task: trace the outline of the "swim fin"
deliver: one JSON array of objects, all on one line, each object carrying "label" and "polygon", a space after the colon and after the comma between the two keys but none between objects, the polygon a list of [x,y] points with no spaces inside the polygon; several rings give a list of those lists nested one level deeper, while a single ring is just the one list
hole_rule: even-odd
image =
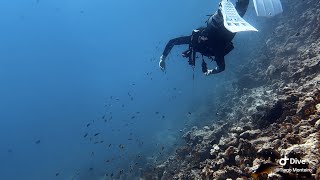
[{"label": "swim fin", "polygon": [[262,16],[269,17],[274,16],[283,12],[282,5],[280,0],[253,0],[255,9],[256,11],[257,16]]},{"label": "swim fin", "polygon": [[249,31],[259,31],[251,25],[242,18],[238,13],[234,6],[230,0],[222,0],[220,5],[220,9],[223,16],[224,24],[225,28],[231,32],[236,33],[234,32]]}]

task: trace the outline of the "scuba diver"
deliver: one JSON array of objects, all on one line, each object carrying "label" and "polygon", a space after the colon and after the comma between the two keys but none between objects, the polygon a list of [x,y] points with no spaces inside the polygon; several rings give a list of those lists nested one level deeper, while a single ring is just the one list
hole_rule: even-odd
[{"label": "scuba diver", "polygon": [[[212,15],[208,18],[206,27],[201,27],[193,31],[190,36],[184,36],[172,39],[168,42],[160,58],[159,66],[163,72],[165,69],[165,60],[172,48],[176,45],[189,45],[188,49],[182,53],[183,57],[189,58],[189,64],[195,67],[196,52],[200,53],[202,56],[202,71],[205,75],[209,75],[219,73],[225,70],[225,61],[224,56],[233,50],[234,47],[232,41],[236,33],[231,32],[225,28],[224,23],[223,15],[221,11],[222,6],[220,2],[218,11]],[[249,0],[237,0],[235,9],[242,18],[248,9]],[[213,69],[208,69],[205,61],[204,60],[203,55],[213,60],[213,56],[216,62],[217,66]]]}]

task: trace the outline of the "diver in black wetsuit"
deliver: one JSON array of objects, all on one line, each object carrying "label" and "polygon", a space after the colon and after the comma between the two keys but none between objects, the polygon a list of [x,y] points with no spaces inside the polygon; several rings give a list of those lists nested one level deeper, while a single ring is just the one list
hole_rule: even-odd
[{"label": "diver in black wetsuit", "polygon": [[[231,42],[234,37],[236,33],[232,33],[225,28],[223,22],[223,16],[219,7],[216,13],[209,17],[206,27],[201,27],[193,31],[192,34],[193,35],[180,37],[179,38],[171,39],[167,44],[160,59],[159,66],[164,72],[165,68],[165,60],[167,56],[175,45],[189,44],[189,49],[182,53],[182,56],[189,58],[189,64],[193,66],[195,65],[196,52],[199,52],[203,56],[208,56],[211,60],[214,55],[217,65],[216,69],[209,70],[207,69],[207,65],[202,57],[202,72],[206,75],[215,74],[221,72],[225,70],[225,63],[224,56],[233,50],[233,43]],[[235,8],[240,16],[243,17],[247,9],[250,0],[237,0]]]}]

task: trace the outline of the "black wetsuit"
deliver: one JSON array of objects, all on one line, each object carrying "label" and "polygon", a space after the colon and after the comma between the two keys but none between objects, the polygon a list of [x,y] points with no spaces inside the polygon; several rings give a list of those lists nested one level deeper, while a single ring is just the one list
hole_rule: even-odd
[{"label": "black wetsuit", "polygon": [[[225,70],[225,63],[224,56],[231,52],[233,48],[232,40],[236,33],[229,32],[224,26],[223,21],[223,17],[219,9],[215,14],[209,17],[206,27],[199,28],[195,31],[193,31],[192,35],[175,38],[170,40],[167,44],[162,55],[165,57],[169,54],[171,50],[175,45],[179,45],[188,44],[189,46],[189,53],[191,49],[193,53],[188,55],[190,64],[194,65],[195,52],[198,52],[205,56],[210,57],[214,56],[217,64],[217,68],[213,69],[212,74],[218,73]],[[250,0],[237,0],[236,5],[236,9],[239,15],[243,17],[247,9]]]}]

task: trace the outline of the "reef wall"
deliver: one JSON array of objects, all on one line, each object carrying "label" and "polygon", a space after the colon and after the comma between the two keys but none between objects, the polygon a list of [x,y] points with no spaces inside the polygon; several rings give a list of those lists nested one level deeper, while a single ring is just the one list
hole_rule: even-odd
[{"label": "reef wall", "polygon": [[308,169],[308,172],[278,172],[257,174],[255,178],[264,179],[320,179],[320,154],[319,150],[320,132],[320,2],[316,0],[306,0],[302,1],[282,0],[285,12],[278,17],[270,35],[266,36],[264,48],[256,50],[257,54],[239,71],[239,79],[233,83],[233,88],[228,90],[228,96],[222,98],[218,112],[224,112],[217,115],[219,120],[210,125],[203,127],[194,127],[182,136],[187,143],[183,146],[178,148],[175,153],[164,162],[143,172],[141,179],[239,179],[250,179],[259,166],[268,163],[279,164],[279,159],[286,157],[301,160],[310,160],[304,164],[294,164],[288,163],[280,168],[285,169]]}]

